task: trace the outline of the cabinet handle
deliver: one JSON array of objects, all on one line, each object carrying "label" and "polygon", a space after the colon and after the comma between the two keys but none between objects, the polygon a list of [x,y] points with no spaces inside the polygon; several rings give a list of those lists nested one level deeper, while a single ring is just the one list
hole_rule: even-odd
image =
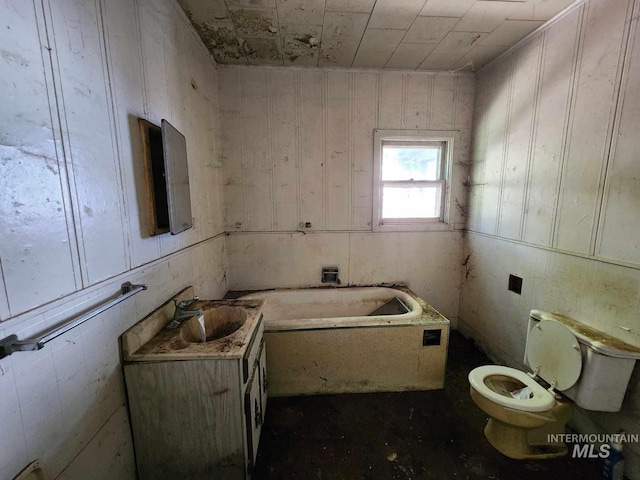
[{"label": "cabinet handle", "polygon": [[262,423],[262,415],[260,409],[259,404],[257,399],[255,399],[255,422],[256,426],[260,426]]}]

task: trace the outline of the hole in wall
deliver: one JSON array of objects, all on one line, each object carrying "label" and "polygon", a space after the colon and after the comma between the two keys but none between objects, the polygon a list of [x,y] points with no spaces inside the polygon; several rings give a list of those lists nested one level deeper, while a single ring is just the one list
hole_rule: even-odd
[{"label": "hole in wall", "polygon": [[523,279],[520,277],[511,274],[509,275],[508,290],[520,295],[522,290]]}]

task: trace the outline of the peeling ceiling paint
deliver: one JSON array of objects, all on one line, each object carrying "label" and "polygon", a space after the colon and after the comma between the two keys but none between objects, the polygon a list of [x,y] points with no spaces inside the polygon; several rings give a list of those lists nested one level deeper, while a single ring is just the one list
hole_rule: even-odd
[{"label": "peeling ceiling paint", "polygon": [[284,65],[327,66],[421,70],[477,70],[575,1],[570,0],[178,0],[209,50],[219,64]]}]

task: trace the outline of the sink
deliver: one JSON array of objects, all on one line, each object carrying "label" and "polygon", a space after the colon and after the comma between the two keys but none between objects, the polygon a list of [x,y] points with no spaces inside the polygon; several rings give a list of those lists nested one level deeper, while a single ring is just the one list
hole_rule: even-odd
[{"label": "sink", "polygon": [[179,328],[171,329],[165,327],[171,322],[175,312],[175,301],[181,301],[193,298],[194,293],[191,287],[176,295],[123,334],[122,339],[123,357],[126,362],[143,361],[193,360],[212,359],[243,359],[252,344],[252,338],[264,329],[261,310],[264,304],[264,300],[244,300],[232,299],[210,300],[199,300],[188,308],[192,310],[203,310],[202,315],[189,318],[181,324]]},{"label": "sink", "polygon": [[203,343],[218,340],[230,336],[242,327],[247,320],[247,312],[244,308],[232,306],[218,306],[205,309],[203,314],[199,317],[194,317],[184,322],[179,333],[184,341],[190,343]]}]

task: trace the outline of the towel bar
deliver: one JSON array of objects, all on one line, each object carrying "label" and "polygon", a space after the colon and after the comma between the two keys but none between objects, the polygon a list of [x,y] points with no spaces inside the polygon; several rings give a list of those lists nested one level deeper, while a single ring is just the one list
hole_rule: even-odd
[{"label": "towel bar", "polygon": [[45,344],[90,319],[143,290],[147,290],[147,285],[134,285],[128,282],[121,285],[121,295],[97,307],[62,325],[50,328],[38,337],[31,337],[24,340],[19,340],[16,334],[11,335],[0,340],[0,359],[19,351],[34,351],[43,348]]}]

